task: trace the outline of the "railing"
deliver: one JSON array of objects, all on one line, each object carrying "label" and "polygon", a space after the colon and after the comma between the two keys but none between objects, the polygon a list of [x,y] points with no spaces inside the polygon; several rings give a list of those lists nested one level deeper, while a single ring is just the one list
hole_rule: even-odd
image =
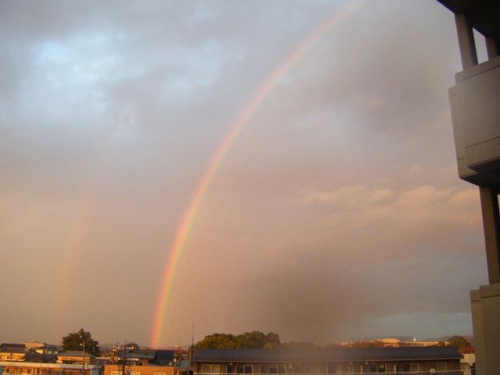
[{"label": "railing", "polygon": [[[199,372],[194,372],[193,375],[355,375],[359,374],[364,375],[379,375],[383,374],[388,375],[428,375],[432,374],[430,371],[408,371],[398,372],[387,371],[383,372],[346,372],[324,373],[272,373],[242,373],[238,374]],[[437,375],[471,375],[470,370],[444,370],[440,371],[436,370],[433,374]]]}]

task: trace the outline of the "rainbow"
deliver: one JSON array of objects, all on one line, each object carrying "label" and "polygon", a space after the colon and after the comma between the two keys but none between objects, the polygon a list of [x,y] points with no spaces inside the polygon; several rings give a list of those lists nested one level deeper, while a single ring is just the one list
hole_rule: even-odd
[{"label": "rainbow", "polygon": [[332,14],[329,18],[302,41],[299,46],[290,53],[272,72],[258,89],[230,127],[228,132],[220,143],[207,168],[201,177],[187,208],[183,215],[174,240],[171,246],[170,255],[167,261],[158,297],[152,333],[151,347],[159,347],[162,342],[169,302],[178,266],[181,260],[184,248],[200,207],[214,178],[217,171],[241,132],[261,106],[265,99],[280,79],[326,34],[360,7],[364,0],[357,0],[349,2]]}]

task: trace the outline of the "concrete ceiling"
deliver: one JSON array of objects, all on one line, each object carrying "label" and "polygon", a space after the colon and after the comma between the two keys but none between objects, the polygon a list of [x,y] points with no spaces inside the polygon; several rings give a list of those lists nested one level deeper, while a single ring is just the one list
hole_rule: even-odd
[{"label": "concrete ceiling", "polygon": [[464,13],[468,14],[472,27],[482,34],[487,37],[493,37],[500,38],[500,1],[496,0],[436,0],[454,13]]}]

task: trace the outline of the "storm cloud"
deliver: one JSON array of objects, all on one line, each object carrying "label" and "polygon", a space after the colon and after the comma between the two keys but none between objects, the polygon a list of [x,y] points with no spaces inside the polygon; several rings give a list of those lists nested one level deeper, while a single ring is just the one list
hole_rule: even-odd
[{"label": "storm cloud", "polygon": [[214,332],[239,333],[255,330],[279,332],[282,341],[303,340],[322,344],[372,336],[414,336],[422,339],[447,335],[472,333],[468,291],[486,282],[486,268],[477,189],[458,179],[447,91],[460,67],[453,15],[436,1],[383,0],[359,2],[354,13],[344,12],[351,3],[342,1],[95,1],[1,1],[0,5],[0,132],[0,248],[2,252],[0,340],[6,342],[36,340],[58,343],[61,337],[84,326],[101,344],[126,340],[150,344],[161,285],[176,233],[200,180],[228,131],[275,69],[335,14],[342,20],[319,38],[273,85],[235,141],[214,176],[193,223],[178,265],[160,345],[189,344],[194,323],[197,341]]}]

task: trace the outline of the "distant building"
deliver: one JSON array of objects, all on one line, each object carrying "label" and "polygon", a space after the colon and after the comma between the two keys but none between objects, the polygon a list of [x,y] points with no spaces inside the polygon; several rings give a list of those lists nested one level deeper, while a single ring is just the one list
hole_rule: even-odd
[{"label": "distant building", "polygon": [[103,375],[176,375],[175,367],[171,366],[140,365],[125,365],[127,366],[119,365],[105,365]]},{"label": "distant building", "polygon": [[100,375],[102,367],[95,365],[95,357],[79,351],[69,351],[57,352],[57,346],[41,343],[33,342],[29,342],[24,344],[18,344],[4,343],[0,344],[0,375]]},{"label": "distant building", "polygon": [[66,364],[73,364],[83,366],[96,365],[96,357],[85,352],[81,351],[62,351],[57,354],[57,363]]},{"label": "distant building", "polygon": [[12,346],[9,344],[2,344],[0,347],[0,361],[22,361],[27,353],[27,349],[23,346],[25,345],[19,346]]},{"label": "distant building", "polygon": [[176,375],[187,372],[185,367],[178,367],[181,361],[174,350],[154,349],[139,349],[139,346],[134,347],[128,346],[125,348],[119,348],[112,351],[110,359],[113,363],[104,364],[103,375]]},{"label": "distant building", "polygon": [[462,375],[460,362],[462,357],[461,353],[454,347],[400,347],[355,349],[345,348],[297,350],[265,350],[255,349],[233,350],[198,350],[194,352],[192,362],[195,375],[240,374],[303,374],[318,375],[341,374],[386,373],[431,373],[433,369],[437,374],[442,373],[449,375]]},{"label": "distant building", "polygon": [[353,341],[345,342],[340,345],[343,347],[349,347],[353,348],[358,347],[378,347],[382,348],[389,347],[419,347],[442,346],[449,346],[449,342],[437,341],[418,341],[409,337],[405,338],[385,338],[368,340],[360,341]]},{"label": "distant building", "polygon": [[12,343],[2,343],[0,346],[0,361],[19,362],[28,362],[47,363],[56,361],[57,348],[54,346],[46,344],[37,344],[36,346],[32,346],[24,344]]},{"label": "distant building", "polygon": [[409,340],[403,340],[395,338],[384,338],[377,340],[384,344],[382,345],[385,347],[418,347],[441,346],[448,346],[449,344],[448,342],[432,341],[419,341],[415,339]]},{"label": "distant building", "polygon": [[78,375],[100,375],[101,369],[99,366],[86,366],[85,368],[80,365],[70,364],[47,363],[25,362],[12,362],[0,361],[0,375]]},{"label": "distant building", "polygon": [[115,364],[123,364],[139,366],[150,365],[164,366],[171,367],[176,365],[178,359],[174,350],[156,349],[128,349],[126,350],[114,350],[110,357]]}]

